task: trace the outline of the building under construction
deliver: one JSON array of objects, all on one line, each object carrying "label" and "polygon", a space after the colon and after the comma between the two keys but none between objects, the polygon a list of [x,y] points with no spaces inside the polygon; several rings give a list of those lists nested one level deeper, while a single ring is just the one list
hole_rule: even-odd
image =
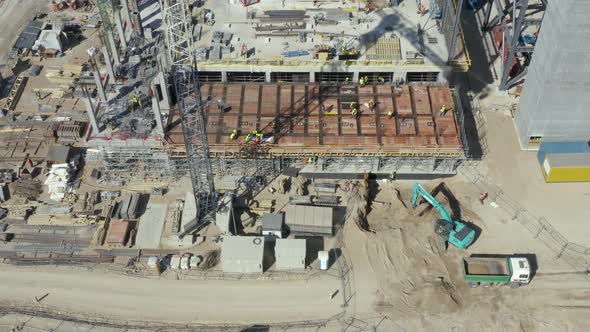
[{"label": "building under construction", "polygon": [[[129,181],[162,180],[187,174],[187,134],[182,121],[182,105],[177,105],[178,83],[168,70],[178,58],[192,54],[198,74],[196,83],[200,88],[205,133],[212,170],[216,176],[231,175],[266,178],[275,176],[290,166],[314,177],[356,177],[368,172],[388,177],[431,177],[452,175],[465,156],[466,141],[463,129],[463,111],[455,89],[445,83],[452,70],[466,71],[470,64],[457,17],[462,6],[454,7],[451,0],[432,1],[427,15],[421,1],[400,7],[389,1],[306,2],[293,0],[280,3],[258,3],[219,1],[189,5],[183,1],[123,1],[119,4],[98,0],[101,10],[106,74],[97,73],[96,77],[114,77],[101,80],[98,97],[88,102],[91,126],[86,142],[88,160],[97,162],[107,179]],[[118,83],[118,68],[125,68],[125,86]]]}]

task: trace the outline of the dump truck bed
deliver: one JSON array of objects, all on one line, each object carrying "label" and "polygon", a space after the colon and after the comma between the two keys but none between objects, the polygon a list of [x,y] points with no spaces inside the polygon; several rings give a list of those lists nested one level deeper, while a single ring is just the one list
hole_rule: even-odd
[{"label": "dump truck bed", "polygon": [[463,259],[465,271],[465,275],[488,276],[510,276],[510,270],[508,261],[506,257],[469,257]]}]

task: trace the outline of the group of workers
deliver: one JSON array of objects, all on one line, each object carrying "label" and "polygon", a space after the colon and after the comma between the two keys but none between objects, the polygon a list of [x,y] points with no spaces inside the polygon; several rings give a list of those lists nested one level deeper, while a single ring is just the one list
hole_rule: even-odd
[{"label": "group of workers", "polygon": [[[359,85],[362,87],[367,86],[365,85],[369,84],[369,80],[368,76],[364,76],[359,78]],[[385,79],[383,76],[379,76],[377,79],[377,83],[379,84],[383,84],[385,83]],[[345,80],[348,82],[349,81],[349,77]]]},{"label": "group of workers", "polygon": [[[245,142],[247,143],[252,141],[256,143],[261,143],[265,135],[257,130],[255,130],[252,132],[247,134],[245,138]],[[234,140],[238,139],[239,135],[238,129],[234,129],[231,133],[229,137],[230,137],[230,140]]]},{"label": "group of workers", "polygon": [[[350,110],[351,116],[352,118],[356,118],[359,114],[359,112],[357,106],[358,106],[357,102],[352,101],[354,102],[350,102]],[[373,111],[374,110],[375,102],[371,100],[371,101],[368,102],[363,104],[363,106],[366,106],[369,110]],[[441,116],[445,116],[446,112],[449,110],[447,106],[443,104],[439,110],[440,117]],[[394,114],[394,110],[389,110],[387,113],[388,118],[393,118]]]}]

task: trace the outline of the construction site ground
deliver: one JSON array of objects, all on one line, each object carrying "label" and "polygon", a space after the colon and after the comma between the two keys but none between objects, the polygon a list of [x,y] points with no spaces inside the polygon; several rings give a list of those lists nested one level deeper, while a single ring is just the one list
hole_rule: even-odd
[{"label": "construction site ground", "polygon": [[[52,310],[125,320],[242,324],[275,323],[305,319],[327,319],[342,312],[341,305],[346,302],[344,317],[354,317],[370,327],[386,315],[379,331],[427,331],[437,328],[467,330],[481,329],[487,331],[503,330],[546,331],[580,330],[589,323],[584,314],[590,304],[588,281],[586,274],[575,272],[518,223],[514,222],[499,209],[479,202],[477,188],[459,176],[445,181],[460,202],[462,219],[481,227],[481,233],[472,246],[463,253],[452,247],[445,253],[439,253],[433,245],[431,221],[437,217],[435,210],[418,217],[425,204],[414,210],[408,208],[412,181],[372,182],[369,196],[373,198],[368,217],[370,232],[360,230],[354,222],[348,221],[343,228],[344,257],[351,269],[344,284],[332,273],[305,280],[165,280],[137,278],[115,274],[46,267],[17,268],[10,266],[0,266],[0,291],[3,307],[35,307],[39,310]],[[538,268],[529,286],[515,290],[507,287],[470,289],[463,283],[459,259],[470,253],[535,254]],[[430,181],[422,183],[430,190],[439,182]],[[34,300],[46,293],[50,294],[38,304]],[[339,330],[330,323],[325,330]],[[329,299],[334,290],[340,290],[336,297]],[[402,201],[398,199],[395,189],[400,191]],[[163,306],[175,309],[163,311]],[[9,315],[4,320],[15,318]]]},{"label": "construction site ground", "polygon": [[[282,279],[260,277],[254,280],[224,280],[175,278],[171,275],[161,279],[122,275],[108,269],[46,266],[24,267],[0,264],[0,332],[19,328],[23,331],[92,331],[153,330],[158,326],[181,330],[177,324],[187,323],[270,326],[267,331],[365,331],[475,331],[585,331],[590,324],[590,289],[588,275],[573,268],[518,222],[492,194],[482,205],[478,199],[482,190],[463,174],[478,174],[480,181],[495,185],[519,207],[547,221],[566,239],[583,247],[590,246],[590,227],[584,223],[590,217],[588,184],[545,184],[534,152],[523,152],[519,148],[509,110],[510,98],[498,98],[481,105],[482,130],[487,154],[475,167],[462,169],[458,176],[444,180],[460,202],[461,218],[476,225],[481,231],[474,244],[464,252],[452,247],[445,253],[437,251],[433,243],[432,220],[438,217],[435,210],[418,217],[425,204],[414,210],[408,208],[413,181],[371,182],[371,203],[368,215],[369,232],[361,230],[351,220],[344,224],[341,237],[326,241],[327,245],[343,244],[343,254],[328,272]],[[471,253],[535,254],[537,268],[530,285],[519,289],[505,287],[469,289],[462,280],[460,258]],[[47,9],[48,3],[35,0],[0,1],[0,22],[21,27],[39,6]],[[2,29],[0,40],[0,60],[15,39],[18,30]],[[162,201],[171,202],[187,191],[174,188]],[[263,191],[261,198],[277,197],[277,207],[282,207],[287,197]],[[301,322],[309,319],[309,325],[287,329],[289,322]],[[423,181],[423,185],[430,190],[440,181]],[[344,261],[348,267],[342,279],[338,269]],[[63,322],[65,316],[78,317],[78,322]],[[104,325],[91,326],[93,321],[102,321]],[[188,185],[188,178],[178,182]],[[129,323],[133,328],[120,328]]]}]

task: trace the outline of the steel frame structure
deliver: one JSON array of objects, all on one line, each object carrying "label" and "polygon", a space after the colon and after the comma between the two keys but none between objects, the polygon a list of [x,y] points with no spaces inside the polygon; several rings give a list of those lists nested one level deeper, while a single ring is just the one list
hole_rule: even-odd
[{"label": "steel frame structure", "polygon": [[180,108],[183,132],[186,150],[187,163],[191,178],[193,191],[197,205],[197,224],[214,221],[217,202],[217,196],[215,191],[211,160],[209,156],[209,148],[206,130],[206,122],[198,78],[196,62],[194,57],[193,38],[187,0],[164,0],[164,25],[168,59]]},{"label": "steel frame structure", "polygon": [[[503,29],[503,38],[500,52],[501,56],[502,66],[501,81],[500,79],[499,90],[508,90],[525,77],[528,69],[528,63],[535,47],[520,44],[524,30],[530,26],[535,26],[538,33],[547,4],[547,0],[542,0],[538,1],[532,0],[489,0],[483,7],[484,17],[482,28],[484,32],[490,31],[497,25],[501,25]],[[526,56],[529,60],[523,64],[521,70],[511,76],[511,73],[516,57],[520,55]],[[541,18],[529,18],[528,16],[541,13]],[[496,12],[494,17],[492,17],[492,9],[495,8]]]}]

